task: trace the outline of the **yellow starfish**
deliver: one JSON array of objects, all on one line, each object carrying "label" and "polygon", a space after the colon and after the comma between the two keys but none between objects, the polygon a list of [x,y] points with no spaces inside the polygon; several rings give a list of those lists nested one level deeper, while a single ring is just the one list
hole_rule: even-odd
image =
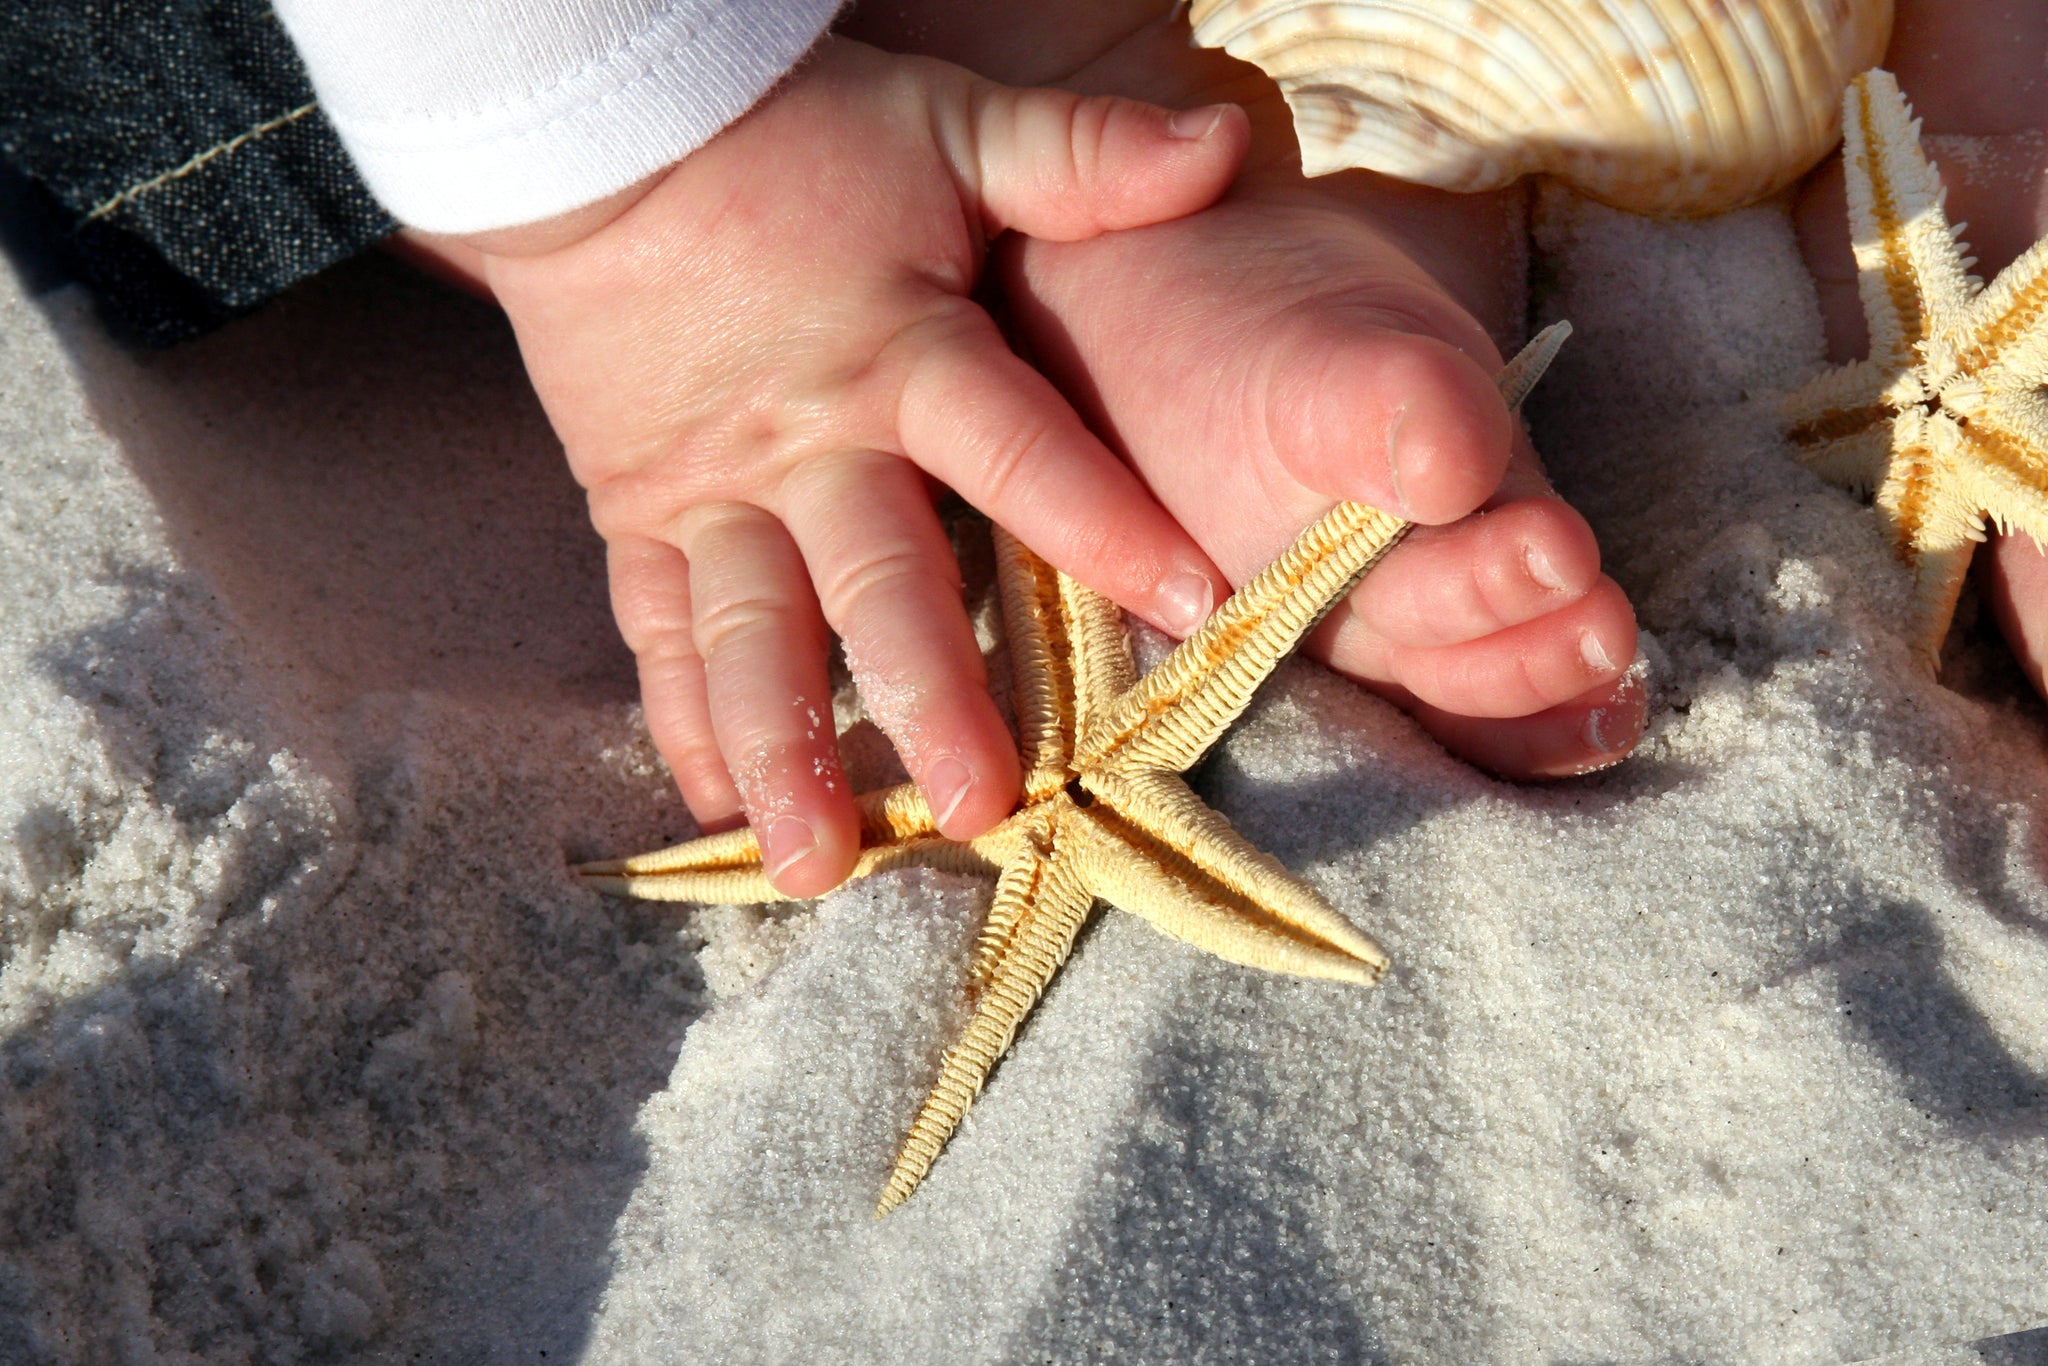
[{"label": "yellow starfish", "polygon": [[[1098,897],[1226,960],[1267,970],[1370,985],[1388,965],[1384,953],[1304,882],[1247,842],[1180,778],[1243,712],[1257,688],[1317,620],[1408,528],[1407,522],[1348,501],[1334,507],[1142,680],[1137,680],[1119,609],[1048,565],[998,527],[994,530],[1004,625],[1015,672],[1017,721],[1026,776],[1018,811],[980,838],[958,843],[942,837],[922,794],[909,783],[858,798],[863,843],[853,877],[907,865],[996,874],[995,898],[977,945],[969,983],[975,1009],[906,1139],[879,1201],[878,1216],[900,1204],[921,1181],[1059,967]],[[631,859],[582,865],[577,871],[604,891],[649,899],[753,904],[782,899],[767,879],[753,832],[741,829]],[[1498,382],[1511,407],[1527,394],[1570,330],[1559,323],[1538,336],[1504,370]]]},{"label": "yellow starfish", "polygon": [[1916,571],[1916,602],[1910,642],[1935,667],[1964,577],[1988,515],[2001,532],[2021,530],[2048,546],[2048,402],[2039,391],[2048,374],[2048,240],[2044,238],[1985,287],[1967,272],[1971,262],[1944,215],[1941,184],[1919,143],[1918,125],[1891,74],[1875,69],[1854,78],[1844,95],[1845,171],[1861,295],[1871,338],[1869,359],[1831,370],[1788,398],[1784,408],[1801,461],[1833,481],[1875,495],[1901,557]]}]

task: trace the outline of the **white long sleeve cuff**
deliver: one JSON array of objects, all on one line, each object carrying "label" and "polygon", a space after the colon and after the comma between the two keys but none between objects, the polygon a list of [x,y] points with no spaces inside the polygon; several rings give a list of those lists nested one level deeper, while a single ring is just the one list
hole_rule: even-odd
[{"label": "white long sleeve cuff", "polygon": [[536,221],[600,200],[686,155],[752,106],[822,34],[841,0],[344,0],[275,0],[276,9],[306,63],[321,104],[374,194],[400,221],[434,232],[471,233]]}]

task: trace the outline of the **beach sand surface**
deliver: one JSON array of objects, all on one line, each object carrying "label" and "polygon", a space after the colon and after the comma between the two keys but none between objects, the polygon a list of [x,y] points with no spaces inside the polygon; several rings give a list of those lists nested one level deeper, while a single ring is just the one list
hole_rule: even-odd
[{"label": "beach sand surface", "polygon": [[352,265],[179,352],[138,357],[109,341],[76,291],[14,271],[0,292],[0,1361],[1187,1362],[2038,1361],[2048,1306],[2048,855],[2041,838],[2048,719],[1988,633],[1965,622],[1941,683],[1918,671],[1902,638],[1908,587],[1868,512],[1788,459],[1776,403],[1822,365],[1818,318],[1783,211],[1769,206],[1695,224],[1652,224],[1549,193],[1538,208],[1539,313],[1577,328],[1529,413],[1558,485],[1589,517],[1641,617],[1653,723],[1637,757],[1603,775],[1533,788],[1498,783],[1449,759],[1398,711],[1309,662],[1288,663],[1194,780],[1207,799],[1389,948],[1395,967],[1376,989],[1268,977],[1221,963],[1104,907],[918,1195],[881,1221],[873,1201],[961,1012],[964,961],[991,889],[976,878],[890,873],[801,906],[687,908],[604,900],[574,882],[571,861],[656,847],[693,833],[645,734],[603,595],[602,555],[500,320],[383,262]]}]

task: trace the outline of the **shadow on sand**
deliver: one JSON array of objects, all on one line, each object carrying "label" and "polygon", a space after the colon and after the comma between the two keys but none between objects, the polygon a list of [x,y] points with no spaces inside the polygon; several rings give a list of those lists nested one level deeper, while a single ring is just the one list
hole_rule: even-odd
[{"label": "shadow on sand", "polygon": [[[42,300],[77,359],[93,408],[161,510],[176,567],[122,571],[111,583],[127,607],[43,653],[38,665],[88,716],[119,786],[119,801],[59,791],[11,831],[41,892],[9,915],[11,934],[96,948],[121,966],[0,1038],[0,1361],[86,1361],[159,1354],[213,1360],[570,1360],[581,1350],[609,1272],[609,1235],[645,1164],[633,1124],[643,1100],[665,1083],[702,982],[673,916],[601,901],[566,878],[564,845],[650,838],[674,808],[605,826],[649,804],[644,791],[597,762],[606,724],[549,726],[566,713],[622,717],[635,683],[605,603],[602,553],[500,323],[489,311],[373,260],[339,270],[218,334],[170,354],[138,356],[107,343],[69,290]],[[133,904],[88,903],[82,884],[140,813],[214,864],[140,872]],[[197,927],[177,952],[136,953],[151,924]],[[521,735],[520,716],[542,717],[528,751],[487,745]],[[279,778],[269,758],[289,750],[308,771]]]}]

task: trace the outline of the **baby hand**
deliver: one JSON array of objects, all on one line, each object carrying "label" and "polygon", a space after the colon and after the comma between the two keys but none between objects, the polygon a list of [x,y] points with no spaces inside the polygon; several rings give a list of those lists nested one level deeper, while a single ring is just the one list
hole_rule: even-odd
[{"label": "baby hand", "polygon": [[613,609],[638,665],[648,725],[695,816],[708,825],[746,813],[776,885],[791,895],[818,895],[849,873],[859,833],[831,728],[827,627],[838,633],[871,709],[951,837],[979,834],[1012,809],[1020,782],[1015,746],[989,697],[950,549],[933,511],[925,474],[946,483],[1052,563],[1165,629],[1185,634],[1228,588],[1212,563],[1041,377],[1013,353],[972,295],[991,239],[1006,229],[1067,241],[1185,215],[1223,192],[1248,144],[1243,114],[1227,105],[1175,114],[1131,101],[998,86],[951,65],[828,38],[768,101],[680,163],[615,200],[564,222],[475,239],[483,278],[513,320],[527,365],[608,546]]}]

